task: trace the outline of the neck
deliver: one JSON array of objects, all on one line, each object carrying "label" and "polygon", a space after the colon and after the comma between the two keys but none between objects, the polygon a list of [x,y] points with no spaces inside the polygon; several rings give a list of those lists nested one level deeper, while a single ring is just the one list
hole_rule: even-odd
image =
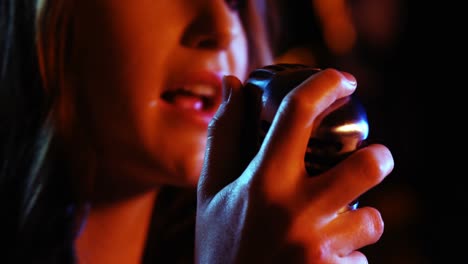
[{"label": "neck", "polygon": [[76,242],[76,246],[79,263],[141,263],[141,258],[145,245],[147,233],[156,196],[158,191],[154,189],[146,192],[107,204],[94,204],[89,213],[83,230]]}]

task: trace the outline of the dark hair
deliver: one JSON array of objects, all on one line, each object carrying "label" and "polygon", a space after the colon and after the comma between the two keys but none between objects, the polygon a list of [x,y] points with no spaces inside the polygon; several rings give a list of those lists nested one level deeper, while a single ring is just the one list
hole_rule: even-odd
[{"label": "dark hair", "polygon": [[[0,182],[0,205],[3,211],[0,221],[0,238],[3,242],[2,263],[75,263],[74,250],[74,239],[80,223],[79,215],[81,210],[75,202],[69,177],[64,176],[67,164],[61,159],[59,144],[56,146],[54,134],[54,124],[51,118],[55,94],[47,91],[44,86],[44,74],[41,70],[41,54],[38,54],[38,31],[42,25],[37,25],[37,0],[1,0],[0,5]],[[266,41],[259,41],[258,36],[254,36],[256,30],[263,29],[258,27],[248,32],[252,50],[267,49]],[[262,17],[241,13],[243,20],[261,27]],[[253,59],[253,65],[260,65],[265,58]],[[188,207],[195,209],[194,202],[184,198]],[[145,261],[152,258],[151,254],[146,254]],[[158,246],[159,241],[149,242]],[[164,194],[170,200],[174,196]],[[186,234],[192,234],[190,227]],[[266,31],[264,40],[268,38]],[[185,212],[192,212],[188,208]]]},{"label": "dark hair", "polygon": [[7,263],[57,263],[63,263],[72,258],[71,244],[65,241],[71,241],[72,217],[70,194],[65,187],[67,178],[57,176],[58,171],[47,165],[51,162],[53,132],[52,125],[48,120],[51,99],[44,93],[36,52],[35,2],[26,0],[3,0],[0,7],[0,60],[0,91],[1,95],[0,124],[1,151],[0,168],[0,199],[4,213],[1,219],[1,238],[6,246],[2,248]]}]

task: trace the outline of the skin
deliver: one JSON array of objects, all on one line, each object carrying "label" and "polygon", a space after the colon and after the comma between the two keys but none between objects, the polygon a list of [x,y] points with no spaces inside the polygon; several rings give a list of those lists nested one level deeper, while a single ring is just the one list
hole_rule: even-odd
[{"label": "skin", "polygon": [[[377,242],[383,233],[384,225],[379,211],[370,207],[362,207],[356,210],[340,213],[340,209],[383,180],[393,169],[393,159],[389,150],[383,145],[375,144],[361,149],[321,175],[309,178],[302,162],[309,137],[315,118],[335,100],[351,94],[356,89],[356,81],[352,75],[331,69],[325,69],[311,77],[290,92],[281,104],[261,148],[245,168],[240,147],[245,139],[231,123],[241,123],[250,114],[245,111],[249,101],[238,78],[229,77],[227,83],[231,90],[231,96],[221,106],[208,131],[207,156],[199,182],[196,238],[198,249],[197,263],[217,263],[226,259],[235,263],[367,263],[367,258],[357,249]],[[234,153],[230,159],[223,158],[230,153]],[[246,129],[254,130],[255,126]],[[232,139],[226,143],[226,138]],[[202,250],[207,247],[212,250]]]},{"label": "skin", "polygon": [[[76,243],[77,253],[81,263],[139,263],[141,257],[151,212],[160,186],[169,185],[198,188],[198,199],[196,235],[196,263],[247,263],[266,260],[270,263],[287,260],[303,260],[308,263],[366,263],[366,257],[357,251],[360,247],[377,242],[383,231],[383,221],[375,208],[364,208],[341,214],[337,213],[341,208],[384,179],[393,168],[393,160],[387,148],[380,145],[373,145],[360,150],[335,168],[312,180],[306,177],[302,161],[307,140],[315,117],[335,100],[352,93],[356,87],[356,80],[349,74],[330,69],[322,72],[295,89],[281,107],[269,135],[256,155],[246,155],[243,148],[252,149],[254,138],[244,137],[242,133],[256,131],[253,123],[246,122],[258,103],[258,97],[242,87],[241,80],[246,79],[248,54],[246,36],[237,13],[221,0],[171,0],[153,1],[75,0],[70,63],[65,71],[66,87],[60,96],[58,122],[59,132],[69,148],[79,197],[92,205],[87,215],[87,221]],[[182,87],[187,90],[201,89],[210,96],[209,103],[202,103],[201,97],[175,91]],[[230,75],[222,86],[223,75]]]},{"label": "skin", "polygon": [[[91,201],[93,205],[83,232],[77,241],[79,256],[94,263],[120,263],[137,263],[142,250],[152,205],[159,186],[165,184],[196,187],[203,160],[208,124],[220,103],[222,95],[221,84],[223,75],[231,74],[244,78],[247,72],[247,45],[245,33],[236,10],[231,10],[224,1],[189,1],[183,0],[159,1],[141,0],[133,2],[107,0],[99,1],[76,1],[74,12],[74,29],[71,67],[67,74],[71,91],[69,96],[61,99],[64,105],[75,105],[76,118],[73,125],[68,119],[62,120],[63,126],[74,126],[80,134],[68,143],[74,148],[74,154],[91,152],[95,160],[82,162],[93,168],[92,182],[79,183],[89,189],[82,199]],[[198,85],[208,87],[212,104],[200,110],[201,97],[178,96],[169,101],[162,98],[169,91],[184,87],[191,89]],[[80,181],[92,176],[79,174],[75,177]]]},{"label": "skin", "polygon": [[[128,175],[140,174],[139,178],[131,180],[149,184],[171,183],[177,185],[196,185],[205,147],[206,127],[221,100],[221,80],[223,75],[232,74],[242,78],[246,76],[247,50],[246,37],[236,12],[229,9],[223,1],[160,1],[142,0],[135,4],[119,3],[109,0],[99,1],[77,1],[76,16],[76,30],[74,42],[74,65],[72,80],[74,88],[88,105],[78,110],[86,112],[94,120],[85,121],[102,155],[112,160],[112,167],[116,158],[127,163],[118,167],[118,172]],[[196,109],[199,97],[177,97],[176,103],[161,99],[165,92],[184,87],[193,90],[196,85],[208,86],[214,102],[210,108],[202,111]],[[139,170],[135,174],[130,170]]]}]

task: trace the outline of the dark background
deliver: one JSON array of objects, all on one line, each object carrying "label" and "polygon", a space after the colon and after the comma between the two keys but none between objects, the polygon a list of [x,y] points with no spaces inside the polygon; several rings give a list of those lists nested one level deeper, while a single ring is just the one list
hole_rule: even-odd
[{"label": "dark background", "polygon": [[[282,6],[280,16],[289,30],[283,31],[284,46],[279,49],[298,46],[309,47],[315,54],[313,63],[322,68],[332,67],[347,71],[355,75],[358,81],[357,93],[362,100],[367,110],[370,128],[368,141],[382,143],[389,147],[394,157],[395,167],[393,171],[381,184],[361,197],[360,202],[362,206],[369,205],[379,209],[385,222],[385,230],[381,239],[376,244],[366,247],[362,250],[368,257],[369,263],[388,264],[468,263],[465,256],[466,216],[467,207],[464,196],[465,188],[462,181],[454,181],[454,176],[460,179],[460,175],[441,175],[436,172],[427,170],[440,166],[426,163],[426,154],[436,154],[440,161],[450,159],[445,153],[435,153],[435,145],[442,141],[430,140],[427,135],[435,128],[427,126],[425,93],[433,89],[425,80],[438,73],[421,71],[429,66],[421,58],[422,50],[429,49],[418,38],[420,29],[415,26],[418,18],[412,11],[420,8],[410,1],[398,0],[302,0],[293,1],[278,0]],[[334,10],[328,19],[321,13],[324,3],[340,7],[339,2],[346,7],[342,10]],[[335,24],[345,10],[350,27],[342,27]],[[346,39],[349,28],[354,29],[354,39]],[[434,51],[427,51],[426,56],[430,56]]]}]

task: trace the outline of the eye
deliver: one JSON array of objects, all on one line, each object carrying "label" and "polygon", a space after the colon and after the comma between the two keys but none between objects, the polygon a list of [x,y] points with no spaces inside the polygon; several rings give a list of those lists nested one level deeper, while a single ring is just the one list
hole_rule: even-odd
[{"label": "eye", "polygon": [[239,11],[245,8],[246,2],[246,0],[225,0],[225,1],[229,8],[230,9],[233,11]]}]

